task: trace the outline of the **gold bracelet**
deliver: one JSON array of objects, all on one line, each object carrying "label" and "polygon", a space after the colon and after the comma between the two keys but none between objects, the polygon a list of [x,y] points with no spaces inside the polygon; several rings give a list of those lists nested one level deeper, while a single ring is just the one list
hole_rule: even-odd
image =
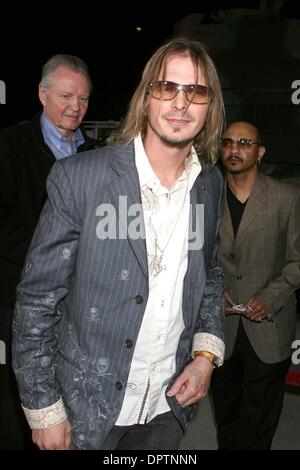
[{"label": "gold bracelet", "polygon": [[193,351],[193,357],[200,356],[206,357],[212,363],[213,363],[216,357],[213,353],[206,351]]}]

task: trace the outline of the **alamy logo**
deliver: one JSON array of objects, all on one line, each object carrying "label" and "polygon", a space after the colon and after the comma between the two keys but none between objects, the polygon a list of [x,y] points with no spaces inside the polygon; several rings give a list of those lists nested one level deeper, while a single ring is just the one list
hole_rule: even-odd
[{"label": "alamy logo", "polygon": [[[96,234],[99,240],[112,239],[110,240],[131,238],[131,240],[144,239],[146,238],[143,215],[143,206],[139,203],[128,206],[126,196],[119,196],[118,210],[111,204],[108,203],[99,205],[96,210],[96,216],[100,218],[96,226]],[[194,210],[190,204],[189,231],[188,250],[198,250],[202,249],[204,241],[204,204],[196,204]]]},{"label": "alamy logo", "polygon": [[295,340],[294,340],[291,347],[296,350],[293,352],[291,360],[292,360],[292,364],[297,365],[299,365],[300,363],[300,340],[299,339]]},{"label": "alamy logo", "polygon": [[292,93],[291,97],[291,100],[294,105],[299,105],[300,103],[300,80],[294,80],[292,83],[291,88],[296,90]]},{"label": "alamy logo", "polygon": [[6,104],[6,86],[4,81],[0,80],[0,104]]}]

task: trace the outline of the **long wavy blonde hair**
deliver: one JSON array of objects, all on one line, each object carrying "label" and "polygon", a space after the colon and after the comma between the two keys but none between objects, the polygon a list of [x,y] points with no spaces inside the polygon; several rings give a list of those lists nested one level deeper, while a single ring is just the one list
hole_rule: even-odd
[{"label": "long wavy blonde hair", "polygon": [[194,146],[201,161],[209,164],[213,164],[217,161],[219,144],[223,128],[224,118],[224,107],[219,78],[215,66],[204,45],[197,41],[186,38],[175,38],[162,46],[155,52],[146,65],[140,82],[130,102],[127,114],[119,127],[110,136],[107,141],[108,144],[127,144],[131,141],[140,133],[144,136],[146,132],[148,119],[146,110],[148,103],[148,87],[150,82],[158,79],[161,73],[165,76],[166,62],[169,57],[178,54],[188,56],[191,58],[194,64],[196,84],[197,82],[197,70],[200,68],[205,77],[208,86],[211,92],[211,100],[205,125],[195,139]]}]

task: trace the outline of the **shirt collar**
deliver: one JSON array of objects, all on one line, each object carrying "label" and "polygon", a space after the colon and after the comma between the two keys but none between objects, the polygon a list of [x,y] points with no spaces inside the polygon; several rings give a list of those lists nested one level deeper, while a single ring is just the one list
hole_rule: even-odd
[{"label": "shirt collar", "polygon": [[[141,188],[148,186],[155,187],[152,189],[158,189],[161,185],[160,181],[151,166],[143,145],[141,134],[140,134],[134,139],[135,153],[135,159]],[[186,165],[184,171],[177,181],[181,181],[187,178],[189,181],[188,186],[189,190],[190,190],[194,182],[201,171],[202,167],[197,154],[193,146],[189,155],[186,159]]]},{"label": "shirt collar", "polygon": [[[55,147],[59,143],[70,142],[70,139],[66,138],[45,115],[46,114],[42,113],[41,118],[41,126],[44,137],[47,136],[48,138]],[[84,137],[79,127],[74,133],[74,141],[76,149],[85,142]]]}]

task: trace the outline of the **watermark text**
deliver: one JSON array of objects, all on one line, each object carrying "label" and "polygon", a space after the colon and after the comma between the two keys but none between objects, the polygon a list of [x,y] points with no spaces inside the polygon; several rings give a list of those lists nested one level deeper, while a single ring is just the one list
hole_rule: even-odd
[{"label": "watermark text", "polygon": [[6,104],[6,86],[4,81],[2,80],[0,80],[0,104]]},{"label": "watermark text", "polygon": [[292,83],[291,88],[295,90],[292,94],[291,96],[291,100],[294,105],[299,105],[300,103],[300,80],[294,80]]},{"label": "watermark text", "polygon": [[0,364],[6,364],[6,346],[4,341],[0,340]]},{"label": "watermark text", "polygon": [[[146,239],[143,210],[142,204],[136,203],[128,206],[126,196],[119,196],[118,207],[108,203],[99,205],[96,210],[96,217],[99,218],[96,227],[96,234],[98,239],[103,240],[108,239],[113,240],[130,238],[131,240]],[[204,241],[204,204],[197,204],[193,207],[191,204],[190,207],[188,245],[188,250],[198,250],[202,249]]]},{"label": "watermark text", "polygon": [[291,348],[296,350],[293,353],[291,358],[292,364],[297,365],[299,365],[300,363],[300,339],[295,339],[297,340],[294,340],[291,347],[293,347]]}]

